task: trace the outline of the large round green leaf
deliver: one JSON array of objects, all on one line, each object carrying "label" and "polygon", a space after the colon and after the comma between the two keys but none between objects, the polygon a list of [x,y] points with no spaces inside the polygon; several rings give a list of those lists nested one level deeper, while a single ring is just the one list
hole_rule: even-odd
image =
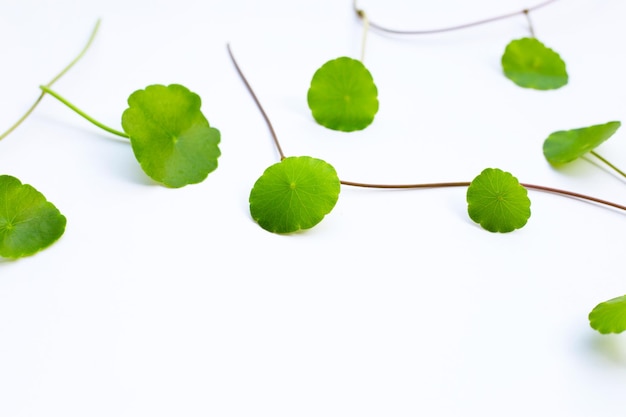
[{"label": "large round green leaf", "polygon": [[487,168],[471,182],[466,195],[468,206],[468,213],[471,219],[488,231],[505,233],[523,227],[531,215],[530,208],[531,203],[527,195],[527,191],[512,174],[496,168]]},{"label": "large round green leaf", "polygon": [[263,229],[275,233],[289,233],[313,227],[321,221],[334,207],[337,201],[340,190],[340,182],[334,167],[322,160],[305,156],[299,157],[288,157],[266,169],[254,185],[249,198],[251,216]]},{"label": "large round green leaf", "polygon": [[220,133],[217,129],[211,127],[200,109],[201,103],[200,97],[183,86],[174,84],[169,86],[152,85],[143,90],[139,90],[130,95],[128,100],[129,108],[125,110],[122,116],[122,127],[129,136],[134,154],[146,174],[156,181],[170,187],[179,187],[203,181],[209,173],[217,168],[217,160],[220,155],[219,147]]},{"label": "large round green leaf", "polygon": [[614,333],[620,333],[626,330],[626,295],[600,303],[593,309],[589,315],[590,326],[594,329],[603,334]]},{"label": "large round green leaf", "polygon": [[572,161],[580,157],[594,149],[613,135],[621,125],[619,121],[608,122],[608,123],[581,128],[554,132],[544,141],[543,148],[544,155],[549,162],[554,165],[561,165]]},{"label": "large round green leaf", "polygon": [[3,174],[0,178],[0,256],[6,258],[17,258],[31,255],[47,247],[56,241],[63,235],[66,224],[66,219],[52,203],[48,202],[42,194],[30,185],[21,183],[17,178]]},{"label": "large round green leaf", "polygon": [[307,96],[308,104],[314,118],[318,123],[330,129],[349,132],[363,129],[372,123],[379,107],[377,88],[370,73],[361,61],[346,57],[341,57],[327,62],[314,73]]},{"label": "large round green leaf", "polygon": [[565,62],[561,58],[558,53],[547,47],[535,38],[522,38],[510,42],[507,46],[501,60],[503,70],[506,77],[521,87],[543,90],[557,89],[567,84],[568,80],[568,75]]}]

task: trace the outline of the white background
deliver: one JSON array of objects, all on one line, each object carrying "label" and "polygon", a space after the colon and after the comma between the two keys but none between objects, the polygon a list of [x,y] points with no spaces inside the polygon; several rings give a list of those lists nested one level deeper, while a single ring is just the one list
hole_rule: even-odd
[{"label": "white background", "polygon": [[[601,336],[588,326],[587,314],[597,303],[626,293],[624,262],[625,213],[572,199],[531,191],[532,216],[525,228],[510,234],[491,234],[467,218],[464,188],[411,191],[378,191],[343,187],[335,210],[312,230],[288,236],[270,235],[250,219],[247,200],[253,183],[278,157],[265,123],[233,67],[226,50],[227,41],[271,118],[287,156],[311,155],[333,164],[344,181],[409,183],[471,180],[487,166],[507,170],[524,182],[563,188],[626,204],[626,182],[587,158],[556,171],[543,159],[542,142],[553,131],[626,119],[625,3],[621,0],[562,0],[531,14],[537,37],[567,61],[571,82],[561,90],[544,92],[519,88],[501,74],[500,59],[507,42],[530,34],[523,15],[475,28],[440,35],[401,37],[369,32],[364,60],[379,88],[380,110],[370,128],[349,134],[326,129],[314,123],[305,100],[312,73],[326,61],[340,56],[361,57],[362,24],[353,14],[351,0],[263,1],[118,0],[72,1],[5,0],[0,7],[0,131],[10,126],[39,95],[38,86],[51,80],[81,49],[97,19],[102,18],[100,33],[83,60],[55,85],[56,90],[99,120],[117,129],[129,94],[150,84],[182,83],[202,97],[205,116],[222,134],[220,166],[201,184],[171,190],[152,183],[141,170],[128,143],[96,128],[48,96],[25,123],[0,143],[0,173],[12,175],[42,191],[68,218],[66,233],[57,243],[31,258],[0,262],[0,417],[260,416],[578,416],[622,415],[626,388],[626,340],[623,335]],[[520,10],[536,3],[525,0],[360,1],[373,22],[406,29],[443,27]],[[626,130],[620,130],[597,151],[619,166],[626,167]]]}]

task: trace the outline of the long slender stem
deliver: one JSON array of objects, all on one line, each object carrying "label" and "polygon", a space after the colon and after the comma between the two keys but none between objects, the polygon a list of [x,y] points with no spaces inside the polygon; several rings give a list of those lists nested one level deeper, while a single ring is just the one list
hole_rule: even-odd
[{"label": "long slender stem", "polygon": [[529,26],[529,30],[532,38],[533,38],[537,37],[535,35],[534,26],[530,17],[530,14],[528,10],[527,9],[523,11],[525,15]]},{"label": "long slender stem", "polygon": [[[454,31],[477,26],[493,22],[510,18],[522,14],[528,15],[529,12],[546,6],[559,0],[548,0],[539,4],[519,11],[480,20],[464,24],[441,28],[422,30],[398,30],[386,27],[373,22],[370,20],[368,25],[377,30],[393,34],[408,35],[420,35],[431,34]],[[362,10],[358,8],[355,0],[353,4],[355,12],[360,19],[366,14]]]},{"label": "long slender stem", "polygon": [[[372,184],[347,181],[342,180],[341,184],[355,187],[381,189],[414,189],[435,188],[458,187],[466,187],[470,185],[470,182],[452,182],[432,183],[410,184]],[[615,203],[609,201],[586,195],[570,191],[544,186],[525,183],[519,183],[523,186],[528,189],[566,196],[593,202],[616,208],[621,210],[626,211],[626,206]]]},{"label": "long slender stem", "polygon": [[81,116],[93,124],[102,129],[108,132],[124,138],[129,138],[129,136],[125,133],[112,128],[96,120],[78,108],[56,92],[52,90],[46,86],[41,86],[42,91],[52,96],[61,102]]},{"label": "long slender stem", "polygon": [[387,189],[409,189],[432,188],[460,187],[469,186],[471,182],[451,182],[429,183],[407,184],[381,184],[363,183],[341,180],[341,184],[349,186],[364,188]]},{"label": "long slender stem", "polygon": [[[86,44],[77,56],[59,73],[49,82],[45,86],[49,88],[51,87],[80,60],[87,51],[93,42],[100,26],[100,19],[98,19]],[[34,110],[42,100],[46,92],[42,90],[41,93],[34,103],[19,120],[15,123],[6,131],[0,135],[0,140],[2,140],[17,128]]]},{"label": "long slender stem", "polygon": [[370,23],[369,25],[369,20],[366,14],[364,12],[360,14],[360,16],[363,21],[363,26],[362,43],[361,62],[364,62],[365,56],[365,52],[366,46],[367,36],[369,29]]},{"label": "long slender stem", "polygon": [[[428,183],[404,184],[378,184],[364,183],[340,180],[341,185],[365,188],[386,189],[415,189],[434,188],[457,187],[468,187],[471,182],[450,182]],[[615,203],[590,196],[570,191],[532,184],[522,183],[520,184],[528,189],[555,194],[588,201],[604,205],[626,211],[626,206]],[[257,105],[263,116],[269,128],[282,161],[285,157],[276,134],[268,117],[258,99],[237,63],[229,46],[228,49],[231,58],[240,76]]]},{"label": "long slender stem", "polygon": [[262,114],[271,134],[279,154],[282,161],[285,157],[272,124],[270,120],[262,106],[258,98],[254,92],[239,66],[233,54],[229,44],[227,44],[227,48],[231,59],[237,71],[248,90],[250,94],[254,100],[258,108]]},{"label": "long slender stem", "polygon": [[592,150],[592,151],[589,152],[593,155],[616,172],[622,176],[626,178],[626,173],[621,170],[611,163],[608,160],[601,156],[596,152]]}]

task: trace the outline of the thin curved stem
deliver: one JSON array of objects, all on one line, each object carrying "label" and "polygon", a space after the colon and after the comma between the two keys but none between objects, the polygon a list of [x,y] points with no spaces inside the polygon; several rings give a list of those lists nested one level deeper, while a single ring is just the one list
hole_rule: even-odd
[{"label": "thin curved stem", "polygon": [[363,21],[363,28],[362,41],[361,62],[364,62],[366,46],[367,36],[369,29],[370,23],[369,25],[369,20],[366,14],[363,12],[360,16]]},{"label": "thin curved stem", "polygon": [[616,172],[622,176],[626,178],[626,173],[625,173],[596,152],[592,150],[592,151],[589,152],[593,155]]},{"label": "thin curved stem", "polygon": [[[433,183],[411,184],[372,184],[347,181],[342,180],[340,184],[351,186],[364,188],[387,189],[413,189],[434,188],[457,187],[466,187],[470,185],[470,182],[451,182]],[[626,211],[626,206],[590,196],[570,191],[532,184],[521,183],[519,184],[528,189],[550,193],[589,201]]]},{"label": "thin curved stem", "polygon": [[530,17],[530,14],[528,10],[524,10],[524,13],[526,17],[529,27],[530,34],[532,38],[536,38],[534,28],[532,21]]},{"label": "thin curved stem", "polygon": [[119,131],[108,126],[96,120],[78,108],[56,92],[52,90],[46,86],[40,86],[43,92],[48,94],[52,96],[61,102],[81,116],[93,124],[102,129],[108,132],[128,139],[129,137],[126,133]]},{"label": "thin curved stem", "polygon": [[[548,0],[534,6],[518,11],[506,14],[484,19],[464,24],[441,28],[422,30],[398,30],[386,27],[373,22],[370,20],[369,25],[373,28],[380,31],[394,34],[405,35],[418,35],[433,34],[454,31],[477,26],[493,22],[510,18],[522,14],[528,15],[529,12],[546,6],[559,0]],[[365,14],[364,11],[358,8],[356,0],[353,3],[355,14],[361,19]]]},{"label": "thin curved stem", "polygon": [[[471,182],[449,182],[405,184],[378,184],[364,183],[340,180],[341,185],[365,188],[386,189],[415,189],[434,188],[457,187],[468,187]],[[522,183],[520,184],[528,189],[555,194],[588,201],[596,203],[626,211],[626,206],[615,203],[579,193],[544,186]],[[238,65],[228,44],[228,50],[231,58],[240,76],[257,105],[263,116],[271,132],[274,142],[277,147],[281,160],[286,159],[281,148],[276,134],[268,117]]]},{"label": "thin curved stem", "polygon": [[285,156],[283,152],[274,129],[269,118],[266,113],[259,100],[239,66],[233,54],[229,44],[227,44],[227,49],[231,59],[240,77],[244,83],[255,102],[258,108],[262,114],[265,121],[269,129],[272,136],[274,142],[277,148],[281,160],[285,159]]},{"label": "thin curved stem", "polygon": [[379,184],[363,183],[348,181],[340,180],[341,184],[349,186],[364,188],[387,189],[409,189],[432,188],[458,187],[469,186],[471,182],[448,182],[432,183],[410,184]]},{"label": "thin curved stem", "polygon": [[[45,86],[49,88],[71,69],[85,54],[93,42],[100,26],[100,19],[98,19],[86,44],[77,56],[59,73],[49,82]],[[26,112],[23,116],[6,131],[0,135],[0,140],[2,140],[12,132],[31,114],[41,101],[46,93],[44,90],[41,93],[34,103]]]},{"label": "thin curved stem", "polygon": [[523,186],[529,189],[551,193],[589,201],[619,209],[619,210],[626,211],[626,206],[615,203],[609,201],[586,195],[574,192],[548,187],[538,185],[519,183]]}]

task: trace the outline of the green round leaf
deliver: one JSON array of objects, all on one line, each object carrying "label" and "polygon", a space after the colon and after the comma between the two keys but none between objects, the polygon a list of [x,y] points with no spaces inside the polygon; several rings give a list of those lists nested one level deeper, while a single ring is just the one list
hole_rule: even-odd
[{"label": "green round leaf", "polygon": [[334,168],[323,160],[304,156],[300,157],[288,157],[266,169],[262,176],[255,183],[249,198],[251,216],[263,229],[275,233],[289,233],[311,228],[320,222],[333,208],[337,202],[340,189],[340,181]]},{"label": "green round leaf", "polygon": [[473,180],[468,188],[466,196],[468,204],[468,213],[471,219],[490,232],[510,232],[525,225],[530,216],[530,201],[527,195],[527,191],[512,174],[495,168],[487,168]]},{"label": "green round leaf", "polygon": [[595,148],[612,136],[622,124],[618,121],[608,122],[608,123],[570,130],[553,132],[544,142],[543,147],[543,154],[549,162],[554,165],[564,164],[572,161],[582,156]]},{"label": "green round leaf", "polygon": [[6,258],[17,258],[31,255],[49,246],[61,237],[64,232],[66,224],[66,219],[52,203],[48,202],[44,196],[30,185],[22,184],[18,179],[8,175],[1,175],[0,180],[0,256]]},{"label": "green round leaf", "polygon": [[129,108],[124,111],[122,118],[122,127],[129,136],[135,156],[145,173],[156,181],[170,187],[180,187],[201,182],[206,178],[208,174],[217,168],[217,160],[220,155],[219,147],[220,133],[217,129],[210,127],[207,120],[200,110],[201,104],[200,97],[183,86],[174,84],[169,86],[152,85],[143,90],[139,90],[130,95],[128,100]]},{"label": "green round leaf", "polygon": [[568,80],[568,76],[565,63],[561,58],[558,53],[547,47],[535,38],[524,38],[511,41],[507,46],[501,60],[504,73],[507,77],[516,84],[522,87],[543,90],[557,89],[567,84]]},{"label": "green round leaf", "polygon": [[379,107],[377,88],[370,73],[361,61],[346,57],[341,57],[327,62],[314,73],[307,96],[308,105],[315,120],[320,124],[330,129],[349,132],[363,129],[372,123]]},{"label": "green round leaf", "polygon": [[626,330],[626,295],[600,303],[590,312],[589,316],[590,326],[594,329],[603,334],[614,333],[620,333]]}]

